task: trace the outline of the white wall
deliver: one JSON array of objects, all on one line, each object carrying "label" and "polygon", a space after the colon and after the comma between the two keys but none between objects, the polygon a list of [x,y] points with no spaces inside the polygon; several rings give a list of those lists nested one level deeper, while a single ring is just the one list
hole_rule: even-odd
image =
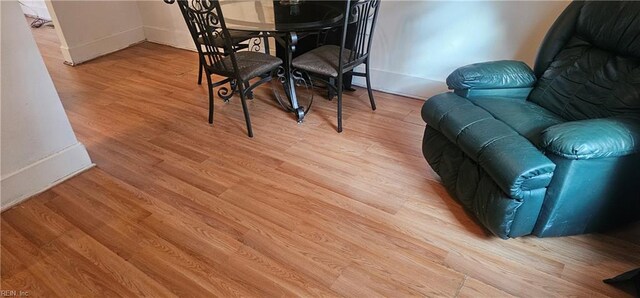
[{"label": "white wall", "polygon": [[[170,5],[160,1],[155,1],[139,0],[138,4],[144,28],[145,36],[148,41],[168,45],[179,48],[187,49],[195,51],[194,43],[186,26],[177,4]],[[254,10],[239,11],[235,10],[232,15],[237,17],[240,16],[246,16],[247,19],[258,17]],[[229,13],[228,9],[239,7],[234,5],[230,7],[223,5],[223,9],[226,8],[223,12]]]},{"label": "white wall", "polygon": [[50,20],[52,19],[48,11],[46,4],[44,0],[21,0],[21,8],[24,14],[39,17],[43,19]]},{"label": "white wall", "polygon": [[458,67],[475,62],[509,59],[521,60],[532,65],[540,43],[549,27],[567,5],[568,1],[431,1],[383,1],[374,35],[372,54],[372,84],[379,89],[421,98],[425,98],[447,88],[443,83],[447,75]]},{"label": "white wall", "polygon": [[[394,1],[383,1],[376,29],[372,54],[372,80],[375,89],[422,98],[447,89],[443,82],[447,75],[457,67],[470,63],[492,60],[511,59],[522,60],[532,65],[540,42],[555,19],[569,2],[565,1]],[[182,48],[193,49],[193,44],[176,5],[167,5],[160,1],[138,1],[147,40]],[[363,84],[363,80],[356,79],[356,84]]]},{"label": "white wall", "polygon": [[138,5],[142,21],[146,39],[149,41],[195,51],[195,47],[177,4],[170,5],[160,1],[143,1],[138,1]]},{"label": "white wall", "polygon": [[58,36],[61,42],[61,47],[65,60],[72,64],[76,64],[122,49],[139,42],[145,40],[142,21],[136,1],[47,1],[48,8],[58,32]]},{"label": "white wall", "polygon": [[[449,73],[459,66],[475,62],[505,59],[522,60],[532,65],[540,42],[549,27],[569,2],[562,1],[383,1],[376,29],[372,54],[372,80],[375,89],[420,98],[425,98],[445,89],[444,80]],[[193,50],[194,46],[176,4],[168,5],[161,1],[48,1],[49,10],[59,33],[63,55],[68,62],[75,64],[118,50],[145,39],[150,41]],[[356,78],[355,84],[363,85],[364,80]]]},{"label": "white wall", "polygon": [[1,89],[0,94],[0,207],[3,210],[91,166],[91,162],[84,146],[77,141],[61,104],[60,100],[17,1],[0,1],[0,20],[1,36],[0,59],[1,63],[0,72]]}]

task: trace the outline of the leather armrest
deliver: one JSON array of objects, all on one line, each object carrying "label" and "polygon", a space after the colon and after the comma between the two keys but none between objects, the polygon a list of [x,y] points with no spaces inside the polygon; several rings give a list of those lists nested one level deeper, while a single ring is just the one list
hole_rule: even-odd
[{"label": "leather armrest", "polygon": [[480,97],[489,95],[493,96],[508,97],[526,98],[536,81],[536,77],[530,67],[523,62],[507,60],[498,61],[478,63],[465,66],[457,69],[448,76],[446,82],[449,89],[455,90],[455,93],[466,98],[473,97]]},{"label": "leather armrest", "polygon": [[589,159],[622,156],[640,152],[640,118],[636,118],[620,116],[616,117],[575,121],[568,122],[552,126],[546,129],[542,133],[542,147],[548,152],[570,159]]},{"label": "leather armrest", "polygon": [[556,166],[552,161],[538,150],[535,146],[522,136],[515,134],[509,136],[495,139],[482,147],[479,152],[478,162],[482,167],[493,179],[496,184],[507,194],[511,197],[517,199],[524,199],[531,190],[543,188],[547,187],[551,182]]}]

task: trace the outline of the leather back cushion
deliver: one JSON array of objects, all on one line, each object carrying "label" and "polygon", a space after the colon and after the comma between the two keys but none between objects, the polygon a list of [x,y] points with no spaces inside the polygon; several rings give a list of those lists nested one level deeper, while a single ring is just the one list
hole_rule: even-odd
[{"label": "leather back cushion", "polygon": [[578,17],[574,34],[555,57],[549,68],[545,71],[528,99],[568,120],[579,120],[606,117],[629,113],[640,114],[640,2],[585,2]]}]

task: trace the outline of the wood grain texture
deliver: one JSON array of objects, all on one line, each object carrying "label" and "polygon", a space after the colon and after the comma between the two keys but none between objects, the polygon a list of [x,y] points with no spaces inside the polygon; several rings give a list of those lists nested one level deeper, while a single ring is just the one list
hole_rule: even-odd
[{"label": "wood grain texture", "polygon": [[197,85],[197,54],[146,42],[75,67],[63,66],[54,30],[44,28],[32,30],[77,136],[85,144],[97,167],[76,177],[1,214],[1,289],[28,290],[31,296],[139,296],[160,297],[305,296],[394,297],[415,296],[474,297],[519,296],[621,296],[630,295],[600,281],[640,265],[638,226],[602,234],[542,239],[530,236],[505,241],[490,235],[448,195],[422,156],[421,141],[424,125],[420,117],[421,101],[375,92],[379,110],[371,112],[365,90],[344,93],[344,133],[335,133],[335,102],[323,100],[322,93],[303,124],[296,124],[293,115],[283,112],[274,101],[268,85],[255,90],[255,99],[248,102],[256,138],[247,138],[239,100],[234,97],[228,105],[215,98],[215,126],[207,125],[207,87]]}]

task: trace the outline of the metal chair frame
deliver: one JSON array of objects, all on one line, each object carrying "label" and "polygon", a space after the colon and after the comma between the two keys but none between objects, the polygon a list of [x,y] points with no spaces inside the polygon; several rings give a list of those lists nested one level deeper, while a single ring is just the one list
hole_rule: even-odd
[{"label": "metal chair frame", "polygon": [[[368,94],[372,110],[376,110],[376,106],[371,87],[370,72],[370,50],[380,4],[381,0],[347,0],[345,4],[345,16],[343,24],[338,61],[338,76],[334,78],[329,76],[328,80],[318,76],[314,76],[314,80],[318,80],[326,84],[328,88],[337,94],[337,131],[342,133],[342,102],[343,80],[344,74],[352,70],[357,66],[361,64],[365,64],[365,72],[351,72],[355,76],[365,77],[366,81]],[[355,40],[351,49],[346,49],[348,25],[355,22]],[[350,51],[349,56],[344,62],[343,57],[345,50]],[[332,92],[328,91],[330,99],[332,96]]]},{"label": "metal chair frame", "polygon": [[[226,26],[218,0],[177,0],[179,7],[194,41],[199,57],[199,67],[205,71],[208,85],[209,97],[209,109],[208,122],[213,125],[214,101],[213,89],[229,82],[231,89],[224,87],[219,88],[218,95],[227,103],[237,89],[240,97],[249,137],[253,137],[253,134],[250,117],[246,102],[247,97],[252,98],[252,90],[262,84],[272,80],[270,75],[260,75],[260,80],[252,84],[247,80],[241,80],[233,41]],[[211,77],[214,73],[227,78],[214,83]],[[221,38],[224,42],[224,48],[215,47],[215,41]],[[231,68],[224,64],[223,59],[229,56],[231,61]],[[176,0],[164,0],[171,5]],[[265,46],[269,45],[264,34]],[[215,73],[211,70],[215,69]]]}]

